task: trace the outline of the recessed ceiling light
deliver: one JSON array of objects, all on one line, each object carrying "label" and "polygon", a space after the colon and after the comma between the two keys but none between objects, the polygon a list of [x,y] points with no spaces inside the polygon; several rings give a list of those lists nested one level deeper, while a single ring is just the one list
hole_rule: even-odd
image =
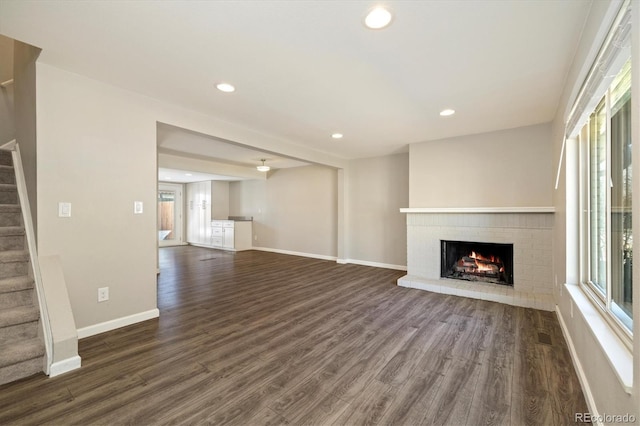
[{"label": "recessed ceiling light", "polygon": [[229,93],[235,91],[235,87],[232,85],[228,83],[220,83],[216,85],[217,89],[223,92]]},{"label": "recessed ceiling light", "polygon": [[194,176],[190,173],[185,173],[185,176],[189,177]]},{"label": "recessed ceiling light", "polygon": [[382,6],[377,6],[368,13],[365,18],[365,24],[368,28],[373,29],[380,29],[384,28],[390,24],[392,19],[392,15],[389,10]]},{"label": "recessed ceiling light", "polygon": [[334,139],[339,139],[343,138],[343,134],[339,133],[335,133],[330,136]]},{"label": "recessed ceiling light", "polygon": [[440,116],[450,116],[454,114],[455,114],[455,110],[451,109],[445,109],[440,112]]}]

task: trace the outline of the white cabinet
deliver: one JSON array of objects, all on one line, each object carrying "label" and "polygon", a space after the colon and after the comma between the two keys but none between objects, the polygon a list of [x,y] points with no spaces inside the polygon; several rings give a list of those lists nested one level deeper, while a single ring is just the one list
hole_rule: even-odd
[{"label": "white cabinet", "polygon": [[[215,247],[222,247],[223,245],[223,241],[224,237],[223,228],[220,226],[212,226],[211,229],[211,245]],[[213,221],[212,224],[215,222],[217,221]]]},{"label": "white cabinet", "polygon": [[211,245],[217,248],[236,251],[247,250],[252,248],[251,238],[252,232],[252,221],[217,220],[211,221]]},{"label": "white cabinet", "polygon": [[[195,182],[186,185],[187,201],[187,242],[194,244],[208,244],[208,234],[206,225],[210,220],[211,211],[210,208],[210,184],[207,189],[207,182]],[[209,194],[207,197],[207,191]]]},{"label": "white cabinet", "polygon": [[195,202],[194,187],[188,183],[185,190],[186,210],[185,218],[186,224],[186,242],[192,242],[194,239],[194,219],[193,221],[194,213]]},{"label": "white cabinet", "polygon": [[187,242],[192,244],[212,246],[211,223],[212,218],[224,218],[228,217],[229,207],[229,201],[228,182],[214,181],[205,181],[186,184],[187,204]]},{"label": "white cabinet", "polygon": [[234,239],[235,231],[234,227],[227,227],[223,228],[223,242],[222,247],[225,248],[230,249],[234,249],[235,247],[235,241]]},{"label": "white cabinet", "polygon": [[204,181],[186,184],[187,204],[187,242],[191,244],[237,251],[242,250],[252,249],[252,221],[242,221],[226,220],[229,215],[229,197],[228,182],[216,181]]}]

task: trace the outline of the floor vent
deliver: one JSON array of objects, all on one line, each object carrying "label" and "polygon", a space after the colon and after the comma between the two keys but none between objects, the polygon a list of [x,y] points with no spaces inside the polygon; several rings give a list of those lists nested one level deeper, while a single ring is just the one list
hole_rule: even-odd
[{"label": "floor vent", "polygon": [[538,332],[538,343],[549,345],[552,345],[551,336],[547,333]]}]

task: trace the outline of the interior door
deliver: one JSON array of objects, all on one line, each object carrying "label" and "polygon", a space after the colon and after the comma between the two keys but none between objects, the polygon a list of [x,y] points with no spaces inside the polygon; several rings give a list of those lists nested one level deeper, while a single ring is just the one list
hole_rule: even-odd
[{"label": "interior door", "polygon": [[163,183],[158,184],[158,218],[157,222],[158,228],[158,241],[160,246],[183,245],[182,193],[183,190],[182,185]]}]

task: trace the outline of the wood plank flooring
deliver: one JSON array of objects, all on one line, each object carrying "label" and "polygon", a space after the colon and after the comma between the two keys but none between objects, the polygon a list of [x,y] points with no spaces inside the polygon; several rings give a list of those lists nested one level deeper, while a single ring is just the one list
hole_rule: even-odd
[{"label": "wood plank flooring", "polygon": [[[160,274],[158,284],[160,318],[80,340],[81,369],[52,379],[40,375],[0,387],[0,424],[142,424],[231,424],[244,425],[301,424],[462,425],[573,425],[574,413],[588,411],[554,312],[552,313],[398,287],[394,284],[403,272],[255,251],[232,253],[188,246],[160,249]],[[550,337],[551,344],[541,343],[539,333]]]}]

